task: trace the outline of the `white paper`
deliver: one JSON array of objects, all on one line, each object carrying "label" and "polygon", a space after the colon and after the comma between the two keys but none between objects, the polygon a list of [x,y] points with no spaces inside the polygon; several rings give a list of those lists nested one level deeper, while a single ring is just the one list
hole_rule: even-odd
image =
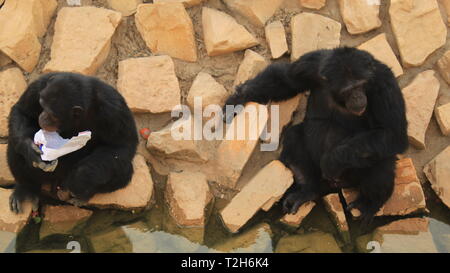
[{"label": "white paper", "polygon": [[65,139],[60,136],[57,132],[48,132],[43,130],[39,130],[34,137],[34,143],[39,146],[43,153],[40,158],[45,161],[52,161],[62,156],[78,150],[85,146],[91,137],[91,131],[87,131],[81,132],[76,136],[69,139]]}]

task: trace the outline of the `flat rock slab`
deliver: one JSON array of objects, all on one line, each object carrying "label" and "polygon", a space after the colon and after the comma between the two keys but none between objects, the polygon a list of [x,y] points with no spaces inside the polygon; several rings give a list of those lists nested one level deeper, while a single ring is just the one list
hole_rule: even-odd
[{"label": "flat rock slab", "polygon": [[390,5],[389,12],[393,32],[397,41],[402,61],[405,66],[418,66],[423,64],[428,56],[436,50],[445,44],[447,35],[447,28],[442,19],[438,4],[436,0],[393,0]]},{"label": "flat rock slab", "polygon": [[291,60],[294,61],[306,53],[320,49],[330,49],[340,46],[340,40],[341,24],[338,22],[324,16],[312,13],[303,12],[303,13],[294,16],[291,20],[292,46],[291,53]]},{"label": "flat rock slab", "polygon": [[111,193],[98,194],[89,200],[88,205],[101,208],[116,208],[126,210],[130,210],[147,208],[151,202],[153,194],[153,181],[148,167],[143,156],[137,154],[134,159],[133,162],[134,173],[129,185],[124,188]]},{"label": "flat rock slab", "polygon": [[294,227],[296,228],[300,226],[302,222],[309,214],[312,210],[315,207],[316,203],[312,201],[309,201],[300,206],[298,210],[295,214],[287,214],[280,219],[281,222],[289,226]]},{"label": "flat rock slab", "polygon": [[32,205],[30,202],[26,202],[22,203],[22,213],[16,214],[10,211],[9,202],[10,195],[12,194],[13,190],[6,189],[0,188],[0,231],[4,231],[17,233],[28,223],[32,210]]},{"label": "flat rock slab", "polygon": [[436,108],[435,113],[436,118],[441,130],[442,134],[446,136],[450,135],[450,103],[447,103]]},{"label": "flat rock slab", "polygon": [[380,5],[370,1],[339,0],[340,13],[346,26],[347,30],[350,34],[359,34],[367,32],[380,27],[382,23],[379,17],[379,13]]},{"label": "flat rock slab", "polygon": [[220,215],[225,226],[232,232],[237,232],[257,211],[263,207],[267,210],[271,206],[280,199],[286,190],[290,187],[293,182],[293,177],[291,171],[284,166],[280,161],[276,160],[271,162],[258,172],[229,203],[221,212]]},{"label": "flat rock slab", "polygon": [[326,0],[299,0],[300,3],[302,7],[308,8],[310,9],[314,9],[318,10],[322,8],[326,5]]},{"label": "flat rock slab", "polygon": [[51,206],[49,205],[44,208],[44,217],[40,229],[40,240],[50,235],[55,234],[69,234],[73,231],[76,226],[80,226],[85,223],[93,213],[92,211],[72,206]]},{"label": "flat rock slab", "polygon": [[225,4],[234,12],[239,14],[245,17],[252,23],[257,26],[263,27],[267,20],[271,18],[283,2],[285,0],[250,0],[252,1],[244,0],[224,0]]},{"label": "flat rock slab", "polygon": [[220,84],[209,74],[204,72],[200,72],[194,80],[190,89],[186,100],[188,105],[192,109],[190,110],[194,109],[194,103],[195,98],[202,98],[202,109],[204,109],[210,105],[217,105],[222,107],[229,95],[226,89]]},{"label": "flat rock slab", "polygon": [[216,153],[216,172],[219,176],[217,182],[221,185],[230,188],[234,188],[246,164],[258,143],[259,143],[259,138],[268,120],[267,106],[251,102],[247,104],[242,112],[238,114],[228,126],[225,134],[225,138],[220,144]]},{"label": "flat rock slab", "polygon": [[119,62],[117,87],[119,91],[125,98],[130,109],[134,112],[143,112],[157,113],[170,112],[176,106],[180,104],[181,95],[178,80],[175,73],[173,60],[168,56],[153,56],[151,57],[131,58]]},{"label": "flat rock slab", "polygon": [[210,8],[204,7],[202,9],[202,21],[204,40],[207,52],[209,56],[215,56],[229,53],[252,47],[259,43],[255,37],[245,29],[245,27],[237,23],[235,19],[226,13]]},{"label": "flat rock slab", "polygon": [[206,0],[153,0],[153,3],[183,3],[186,7],[190,7],[201,4],[203,2],[208,1]]},{"label": "flat rock slab", "polygon": [[212,195],[205,175],[198,172],[184,171],[179,173],[171,172],[168,177],[165,194],[166,201],[169,205],[169,210],[171,215],[180,226],[189,227],[202,227],[206,225],[205,209],[212,199]]},{"label": "flat rock slab", "polygon": [[191,19],[182,3],[158,3],[152,4],[139,5],[135,16],[136,26],[139,32],[149,48],[155,54],[166,54],[172,57],[191,62],[197,61],[197,49],[194,34],[193,24]]},{"label": "flat rock slab", "polygon": [[440,0],[440,1],[443,5],[445,9],[447,16],[447,25],[450,25],[450,0]]},{"label": "flat rock slab", "polygon": [[8,186],[13,185],[15,180],[10,171],[7,161],[7,144],[0,144],[0,186]]},{"label": "flat rock slab", "polygon": [[386,34],[382,33],[358,46],[358,49],[367,51],[372,54],[375,58],[390,67],[395,76],[398,77],[403,74],[403,70],[398,60],[393,51],[386,38]]},{"label": "flat rock slab", "polygon": [[408,132],[409,142],[418,149],[425,149],[425,134],[434,110],[440,87],[439,80],[434,76],[435,72],[432,70],[427,70],[417,75],[413,81],[406,87],[402,91],[406,105],[406,113],[408,124]]},{"label": "flat rock slab", "polygon": [[255,77],[270,64],[264,57],[257,53],[249,49],[247,49],[244,54],[244,58],[239,67],[235,79],[234,86],[236,86],[246,82],[246,81]]},{"label": "flat rock slab", "polygon": [[123,16],[128,16],[132,15],[136,12],[137,8],[138,5],[143,3],[143,0],[129,0],[123,1],[125,0],[107,0],[108,5],[113,9],[122,13]]},{"label": "flat rock slab", "polygon": [[441,75],[448,84],[450,84],[450,50],[446,52],[445,53],[437,62],[438,71],[439,71]]},{"label": "flat rock slab", "polygon": [[[378,212],[375,216],[389,216],[406,215],[425,211],[426,209],[425,197],[422,189],[420,181],[417,176],[415,168],[411,159],[410,158],[406,158],[397,161],[396,174],[394,190],[392,195],[385,204]],[[347,205],[357,199],[358,193],[355,189],[344,189],[343,192]],[[360,214],[359,210],[353,209],[351,212],[354,217],[358,217]]]},{"label": "flat rock slab", "polygon": [[265,35],[271,51],[272,58],[275,59],[279,58],[288,52],[288,48],[284,26],[281,21],[275,21],[273,22],[268,24],[265,28]]},{"label": "flat rock slab", "polygon": [[0,253],[15,253],[16,251],[15,247],[16,243],[17,234],[13,232],[4,231],[0,231]]},{"label": "flat rock slab", "polygon": [[440,198],[444,204],[450,208],[450,154],[450,146],[448,146],[424,167],[424,172],[426,176],[430,182],[433,189]]},{"label": "flat rock slab", "polygon": [[16,68],[10,68],[0,72],[0,137],[8,137],[8,118],[10,111],[12,107],[19,99],[22,94],[25,90],[27,86],[25,79],[20,69]]},{"label": "flat rock slab", "polygon": [[212,246],[213,249],[220,252],[233,253],[273,253],[273,248],[272,246],[273,242],[271,237],[272,233],[270,226],[266,223],[262,223],[257,225],[246,231],[241,234],[238,234],[226,240],[226,241]]},{"label": "flat rock slab", "polygon": [[327,195],[323,197],[323,202],[324,200],[325,207],[330,214],[332,219],[334,222],[344,241],[350,243],[351,240],[349,231],[349,227],[345,216],[345,212],[339,197],[339,194],[335,193]]},{"label": "flat rock slab", "polygon": [[122,18],[121,13],[107,9],[88,6],[82,7],[66,7],[59,10],[55,25],[55,32],[51,49],[51,59],[44,68],[44,72],[73,72],[88,75],[94,75],[99,67],[106,59],[110,51],[111,39]]},{"label": "flat rock slab", "polygon": [[320,232],[313,232],[308,234],[296,235],[290,235],[283,237],[279,240],[275,249],[275,253],[340,253],[342,252],[332,234]]},{"label": "flat rock slab", "polygon": [[32,72],[38,62],[41,50],[41,45],[39,40],[46,32],[48,26],[57,6],[57,0],[31,0],[29,1],[7,1],[0,10],[0,41],[0,51],[16,62],[21,68],[28,72]]}]

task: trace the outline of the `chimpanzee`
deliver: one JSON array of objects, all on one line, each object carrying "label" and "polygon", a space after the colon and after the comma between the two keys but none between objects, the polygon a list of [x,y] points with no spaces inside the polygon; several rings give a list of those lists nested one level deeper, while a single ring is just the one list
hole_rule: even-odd
[{"label": "chimpanzee", "polygon": [[[122,96],[111,86],[93,77],[72,73],[49,73],[42,76],[30,84],[18,101],[12,108],[9,117],[9,133],[7,155],[8,164],[16,181],[15,189],[10,198],[10,207],[13,212],[20,213],[22,202],[26,199],[30,200],[36,205],[39,199],[42,184],[47,183],[58,186],[61,192],[69,192],[72,203],[81,204],[97,193],[111,192],[126,186],[131,179],[133,172],[132,161],[136,152],[138,140],[135,122],[131,112]],[[42,152],[33,141],[34,134],[41,129],[52,132],[56,131],[62,138],[70,138],[83,131],[91,131],[91,138],[83,148],[59,158],[56,166],[55,162],[42,161],[41,156]]]},{"label": "chimpanzee", "polygon": [[[340,48],[314,51],[306,54],[293,63],[275,63],[269,66],[254,78],[249,80],[236,88],[236,92],[228,98],[226,105],[244,104],[250,101],[266,104],[271,101],[283,101],[309,90],[306,115],[302,123],[289,127],[284,133],[283,148],[279,159],[293,171],[295,182],[283,198],[283,207],[286,212],[295,213],[302,204],[344,187],[358,187],[360,192],[359,198],[348,205],[347,209],[358,208],[361,212],[361,218],[367,225],[392,194],[394,185],[396,155],[404,152],[408,148],[407,125],[404,100],[401,91],[391,70],[384,64],[377,60],[369,53],[355,48],[343,47]],[[228,123],[233,117],[233,113],[226,113],[225,118]]]}]

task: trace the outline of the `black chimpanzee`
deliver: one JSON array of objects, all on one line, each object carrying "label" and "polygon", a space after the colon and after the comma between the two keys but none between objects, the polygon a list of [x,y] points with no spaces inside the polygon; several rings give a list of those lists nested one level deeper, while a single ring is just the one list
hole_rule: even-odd
[{"label": "black chimpanzee", "polygon": [[[289,128],[284,132],[283,147],[280,159],[294,173],[295,183],[284,196],[283,207],[286,212],[294,213],[306,201],[313,200],[340,188],[351,186],[360,188],[359,198],[348,206],[348,210],[355,207],[361,211],[361,218],[367,224],[392,194],[394,185],[396,155],[405,151],[408,145],[404,98],[394,76],[390,69],[367,52],[352,48],[344,47],[331,50],[318,50],[306,54],[292,64],[284,63],[272,64],[254,78],[237,87],[236,92],[228,98],[226,105],[244,104],[250,101],[266,104],[270,101],[283,101],[310,89],[305,119],[302,123]],[[227,123],[233,118],[232,113],[227,113]]]},{"label": "black chimpanzee", "polygon": [[[7,156],[10,169],[16,181],[15,189],[10,198],[10,204],[11,210],[17,213],[21,211],[21,204],[26,198],[37,203],[42,183],[58,184],[62,191],[69,192],[74,201],[84,202],[97,193],[111,192],[126,186],[129,182],[133,173],[132,160],[136,152],[138,140],[136,126],[131,112],[122,96],[111,86],[95,78],[72,73],[51,73],[42,76],[30,84],[17,103],[12,107],[9,118],[9,134]],[[59,158],[55,169],[53,163],[42,161],[40,156],[42,152],[33,142],[34,134],[41,128],[48,131],[56,131],[64,138],[70,138],[82,131],[91,131],[91,138],[83,148]]]}]

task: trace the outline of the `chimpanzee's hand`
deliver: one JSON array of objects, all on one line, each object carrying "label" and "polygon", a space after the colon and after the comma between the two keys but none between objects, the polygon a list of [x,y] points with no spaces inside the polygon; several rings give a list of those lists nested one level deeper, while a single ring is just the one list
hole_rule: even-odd
[{"label": "chimpanzee's hand", "polygon": [[22,147],[22,153],[29,165],[33,166],[31,167],[39,168],[46,172],[53,172],[57,166],[58,162],[57,160],[52,161],[48,163],[43,161],[41,158],[42,153],[43,153],[39,148],[31,139],[28,139],[23,142]]}]

